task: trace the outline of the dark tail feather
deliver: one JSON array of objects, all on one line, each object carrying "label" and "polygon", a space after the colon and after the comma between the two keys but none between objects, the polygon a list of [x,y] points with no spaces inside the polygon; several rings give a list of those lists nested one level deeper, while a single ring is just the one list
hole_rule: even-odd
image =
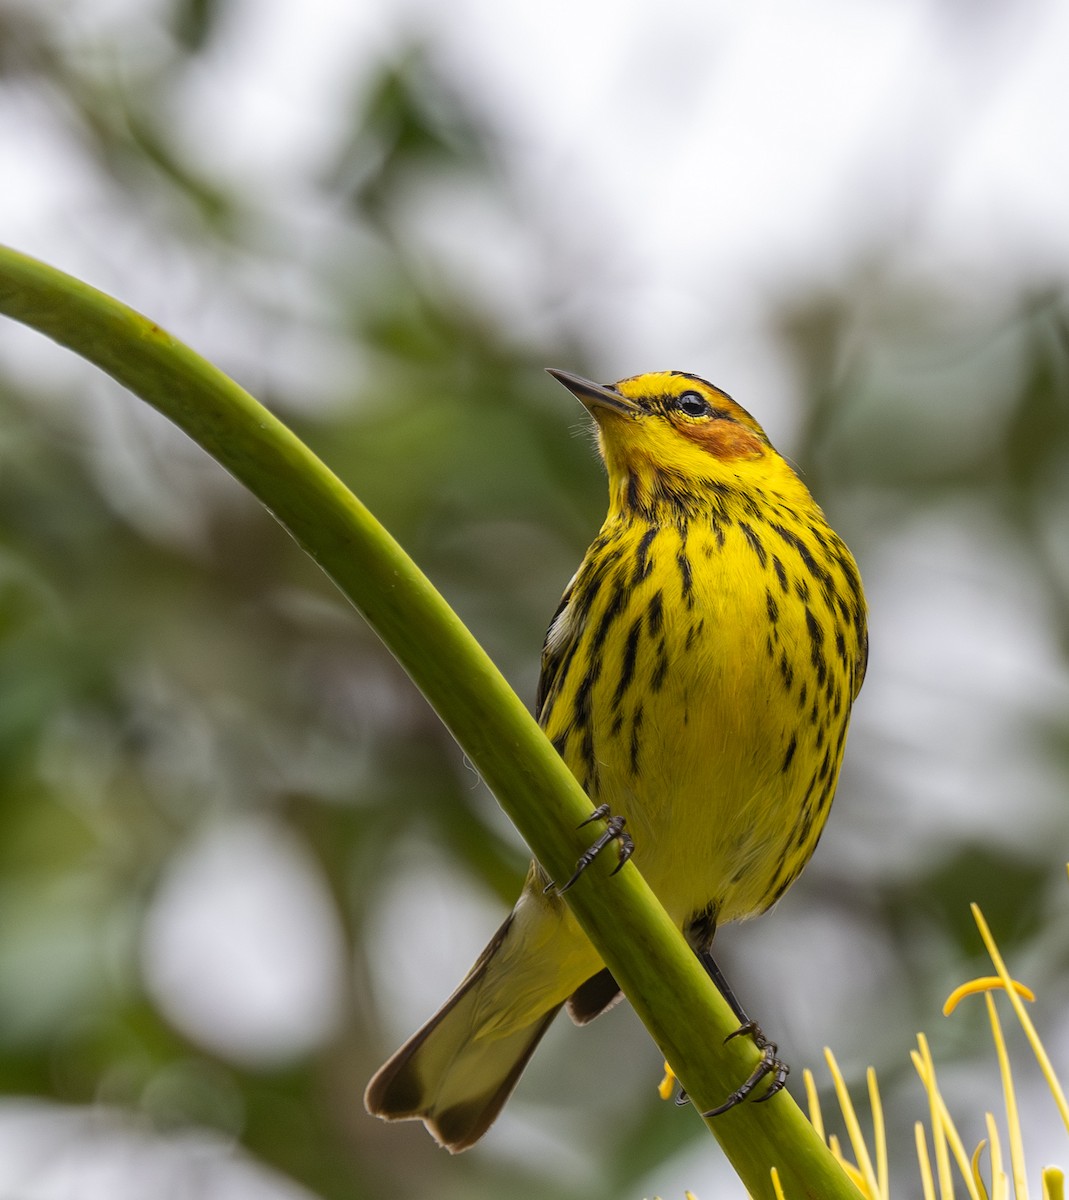
[{"label": "dark tail feather", "polygon": [[584,1025],[622,1000],[622,991],[609,970],[605,968],[582,984],[567,1000],[566,1005],[569,1015],[577,1025]]},{"label": "dark tail feather", "polygon": [[455,1154],[471,1146],[488,1130],[514,1088],[528,1060],[561,1006],[557,1004],[529,1025],[496,1038],[492,1033],[480,1036],[479,1011],[486,1011],[485,997],[480,996],[487,978],[487,967],[507,934],[512,917],[504,923],[460,987],[435,1016],[393,1055],[369,1082],[364,1098],[367,1111],[388,1120],[421,1119],[438,1142]]}]

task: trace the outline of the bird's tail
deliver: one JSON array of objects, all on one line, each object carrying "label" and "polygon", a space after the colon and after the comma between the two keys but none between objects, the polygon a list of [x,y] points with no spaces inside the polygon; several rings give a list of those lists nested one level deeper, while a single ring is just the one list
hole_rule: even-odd
[{"label": "bird's tail", "polygon": [[558,1001],[526,1023],[502,1022],[500,1003],[500,954],[514,921],[514,913],[503,924],[458,989],[435,1016],[407,1041],[373,1077],[364,1093],[367,1111],[388,1120],[421,1119],[435,1139],[454,1154],[472,1146],[489,1128],[515,1086],[527,1062],[561,1006]]}]

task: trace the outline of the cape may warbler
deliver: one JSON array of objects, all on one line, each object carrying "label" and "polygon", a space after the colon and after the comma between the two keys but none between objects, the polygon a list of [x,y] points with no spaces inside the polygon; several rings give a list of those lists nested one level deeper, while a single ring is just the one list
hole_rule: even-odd
[{"label": "cape may warbler", "polygon": [[[757,915],[773,905],[796,879],[815,849],[835,791],[853,701],[862,683],[867,657],[866,608],[856,563],[794,470],[772,447],[759,424],[728,395],[696,376],[680,372],[646,373],[607,387],[553,370],[594,416],[609,483],[609,514],[562,599],[545,639],[536,711],[545,732],[595,804],[625,818],[634,839],[636,862],[665,907],[723,983],[707,955],[717,925]],[[454,1152],[474,1144],[496,1118],[542,1035],[562,1005],[582,1024],[611,1004],[619,992],[595,950],[535,864],[517,905],[453,996],[374,1076],[364,1097],[369,1111],[388,1119],[421,1118],[437,1140]],[[762,1038],[765,1071],[780,1086],[785,1070]]]}]

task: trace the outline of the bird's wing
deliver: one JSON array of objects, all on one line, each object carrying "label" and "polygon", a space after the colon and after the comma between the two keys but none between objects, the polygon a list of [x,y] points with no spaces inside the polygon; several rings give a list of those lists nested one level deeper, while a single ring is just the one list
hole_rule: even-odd
[{"label": "bird's wing", "polygon": [[866,674],[869,654],[869,641],[867,628],[864,628],[860,642],[854,680],[853,699],[857,698]]},{"label": "bird's wing", "polygon": [[562,665],[567,659],[578,630],[572,614],[571,603],[575,580],[574,576],[567,587],[548,627],[542,649],[540,675],[536,692],[535,717],[541,721],[543,707],[557,680]]}]

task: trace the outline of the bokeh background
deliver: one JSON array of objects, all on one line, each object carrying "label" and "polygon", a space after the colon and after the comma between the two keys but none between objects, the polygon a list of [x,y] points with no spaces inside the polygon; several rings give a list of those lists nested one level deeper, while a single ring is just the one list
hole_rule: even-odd
[{"label": "bokeh background", "polygon": [[[530,702],[544,625],[604,511],[604,482],[576,403],[540,371],[552,364],[607,379],[672,367],[706,375],[750,407],[806,477],[860,561],[871,601],[872,655],[833,818],[812,867],[772,916],[723,933],[718,958],[799,1073],[831,1044],[855,1085],[871,1061],[885,1089],[898,1195],[916,1195],[911,1128],[925,1106],[907,1057],[916,1029],[928,1030],[952,1107],[972,1145],[999,1096],[981,1005],[938,1016],[951,986],[985,967],[966,905],[979,900],[1015,970],[1039,991],[1034,1015],[1063,1074],[1069,1054],[1069,685],[1069,328],[1069,8],[1055,0],[685,3],[338,0],[3,0],[0,4],[0,239],[113,292],[206,354],[289,421],[400,538]],[[437,1151],[420,1127],[381,1125],[361,1109],[368,1074],[450,991],[511,903],[527,861],[524,848],[426,705],[368,630],[265,513],[178,432],[80,361],[8,323],[0,332],[0,1189],[23,1200],[141,1197],[356,1200],[407,1197],[735,1197],[741,1192],[695,1116],[656,1101],[660,1059],[626,1006],[584,1030],[555,1026],[491,1137],[459,1160]],[[1031,1159],[1067,1163],[1065,1133],[1015,1038]]]}]

